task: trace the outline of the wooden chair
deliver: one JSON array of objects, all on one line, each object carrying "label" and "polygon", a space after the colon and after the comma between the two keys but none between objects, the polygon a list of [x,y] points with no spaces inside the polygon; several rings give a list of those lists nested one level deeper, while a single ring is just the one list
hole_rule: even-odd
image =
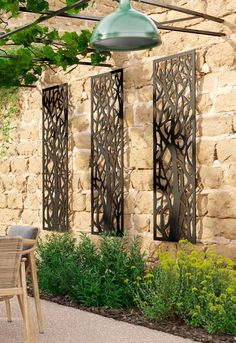
[{"label": "wooden chair", "polygon": [[[35,343],[36,339],[33,327],[33,323],[29,307],[28,300],[26,284],[25,261],[21,259],[22,255],[23,243],[21,237],[7,238],[9,237],[0,237],[0,298],[8,301],[5,303],[9,305],[9,299],[14,296],[17,296],[20,306],[23,318],[24,323],[25,343]],[[7,309],[8,316],[9,314],[9,306]]]},{"label": "wooden chair", "polygon": [[[22,254],[27,258],[27,272],[30,272],[32,278],[34,297],[37,317],[39,332],[43,334],[43,324],[41,306],[39,292],[37,273],[36,267],[35,256],[35,251],[38,237],[39,233],[39,229],[37,227],[27,226],[17,226],[17,225],[9,228],[6,234],[10,237],[19,236],[23,238],[23,250]],[[11,317],[10,302],[6,300],[6,309],[7,313],[8,321],[11,321]]]}]

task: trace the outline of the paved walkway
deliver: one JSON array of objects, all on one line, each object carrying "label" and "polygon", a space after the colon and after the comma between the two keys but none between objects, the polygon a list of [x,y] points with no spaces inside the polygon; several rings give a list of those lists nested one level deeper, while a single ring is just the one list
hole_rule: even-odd
[{"label": "paved walkway", "polygon": [[[127,323],[117,321],[97,315],[45,301],[42,301],[42,307],[44,319],[44,324],[45,334],[38,334],[38,343],[191,343],[193,341],[139,326],[132,325]],[[22,322],[17,302],[12,298],[13,319],[13,323],[7,323],[5,319],[5,307],[4,303],[0,302],[0,343],[23,343],[23,337]],[[34,311],[33,299],[30,299],[31,306]]]}]

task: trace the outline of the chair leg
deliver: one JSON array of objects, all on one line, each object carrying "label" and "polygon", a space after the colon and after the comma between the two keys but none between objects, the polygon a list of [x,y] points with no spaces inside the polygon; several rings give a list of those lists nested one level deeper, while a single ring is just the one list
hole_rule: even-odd
[{"label": "chair leg", "polygon": [[38,282],[36,266],[34,252],[31,252],[29,255],[29,260],[32,278],[33,286],[34,297],[36,309],[38,324],[39,331],[40,333],[44,333],[43,328],[43,323],[41,307],[39,292]]},{"label": "chair leg", "polygon": [[10,303],[10,301],[7,297],[5,300],[6,309],[7,319],[8,322],[12,322],[12,317]]},{"label": "chair leg", "polygon": [[35,343],[36,341],[35,332],[34,334],[33,323],[31,313],[29,306],[28,299],[26,283],[25,264],[24,262],[21,262],[21,280],[23,292],[21,299],[22,303],[23,317],[24,321],[25,333],[25,343]]}]

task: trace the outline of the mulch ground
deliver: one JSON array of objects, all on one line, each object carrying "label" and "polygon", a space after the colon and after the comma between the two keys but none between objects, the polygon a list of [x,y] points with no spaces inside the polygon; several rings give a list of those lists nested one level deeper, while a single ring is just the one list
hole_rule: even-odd
[{"label": "mulch ground", "polygon": [[[57,303],[58,304],[75,308],[85,311],[93,313],[117,320],[126,322],[131,324],[143,326],[147,328],[164,332],[182,337],[191,339],[198,342],[213,343],[218,343],[222,342],[231,343],[236,343],[236,337],[231,335],[221,334],[210,334],[205,330],[201,328],[192,327],[185,324],[184,322],[177,318],[172,318],[159,321],[151,321],[146,319],[141,316],[140,312],[136,309],[111,309],[100,307],[87,307],[72,303],[65,297],[57,296],[53,296],[41,293],[40,295],[41,299]],[[30,290],[30,295],[32,295],[32,291]]]}]

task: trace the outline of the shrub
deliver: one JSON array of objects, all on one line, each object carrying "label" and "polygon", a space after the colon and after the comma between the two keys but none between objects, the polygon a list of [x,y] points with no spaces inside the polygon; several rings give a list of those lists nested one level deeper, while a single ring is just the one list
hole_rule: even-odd
[{"label": "shrub", "polygon": [[80,304],[90,306],[103,306],[112,308],[129,307],[134,305],[133,292],[134,283],[137,277],[141,278],[144,274],[145,263],[143,254],[141,254],[139,241],[136,237],[132,243],[130,248],[128,248],[127,238],[112,237],[106,236],[101,236],[101,243],[98,249],[87,235],[81,235],[81,240],[78,246],[75,244],[75,240],[71,234],[65,235],[55,235],[48,237],[46,242],[39,245],[39,258],[38,262],[39,274],[39,284],[42,291],[56,295],[66,295],[74,301]]},{"label": "shrub", "polygon": [[158,261],[155,267],[146,274],[143,279],[139,280],[135,299],[137,304],[141,309],[145,317],[152,319],[161,319],[174,314],[184,319],[185,322],[191,325],[205,327],[211,334],[217,331],[236,334],[236,273],[234,269],[235,264],[230,260],[217,255],[211,248],[206,252],[199,252],[189,243],[185,242],[177,253],[175,258],[170,257],[169,253],[160,253],[158,257]]},{"label": "shrub", "polygon": [[73,235],[67,233],[62,235],[60,234],[56,234],[48,235],[45,242],[40,242],[37,249],[38,257],[37,262],[38,266],[38,270],[39,286],[41,290],[47,293],[55,295],[67,295],[69,292],[75,276],[76,264],[76,241]]}]

